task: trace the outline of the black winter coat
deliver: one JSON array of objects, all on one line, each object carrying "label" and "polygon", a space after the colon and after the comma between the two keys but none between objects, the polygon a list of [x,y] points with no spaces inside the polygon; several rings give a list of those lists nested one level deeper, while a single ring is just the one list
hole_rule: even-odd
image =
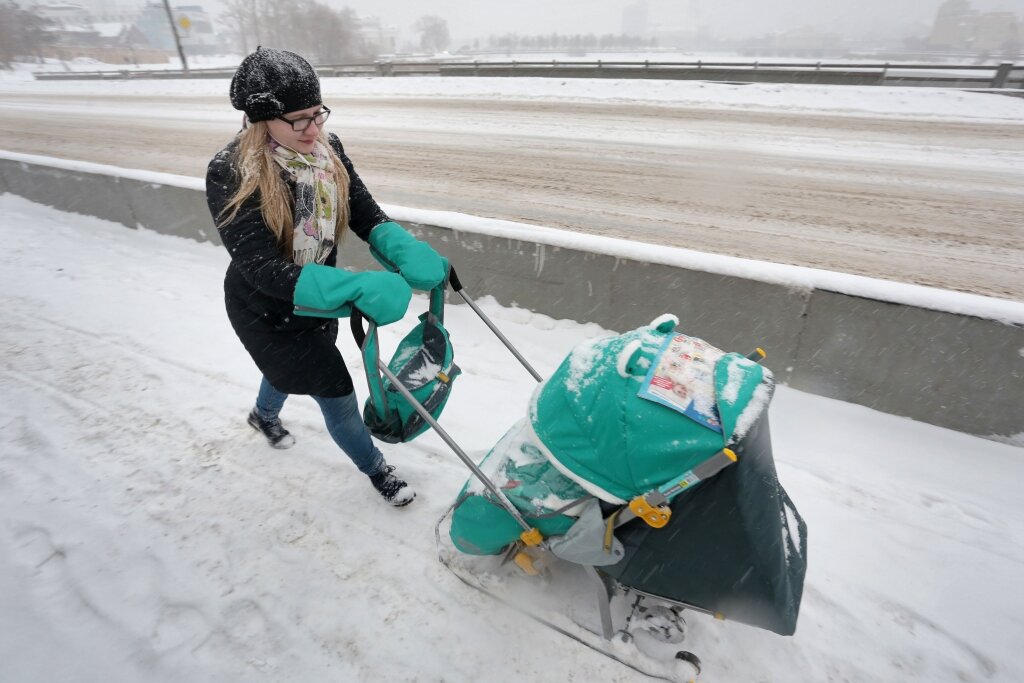
[{"label": "black winter coat", "polygon": [[[244,203],[233,220],[219,229],[219,234],[231,257],[224,281],[225,301],[228,319],[243,345],[272,386],[284,393],[336,397],[353,392],[352,380],[337,346],[338,321],[293,315],[293,295],[301,268],[280,252],[273,234],[262,218],[258,191]],[[365,242],[374,226],[389,220],[360,179],[337,136],[329,134],[330,144],[350,174],[349,206],[351,230]],[[215,223],[240,182],[234,162],[237,139],[215,155],[209,164],[206,181],[207,202]],[[337,250],[335,246],[325,265],[336,266]],[[294,189],[294,182],[282,168],[282,176]]]}]

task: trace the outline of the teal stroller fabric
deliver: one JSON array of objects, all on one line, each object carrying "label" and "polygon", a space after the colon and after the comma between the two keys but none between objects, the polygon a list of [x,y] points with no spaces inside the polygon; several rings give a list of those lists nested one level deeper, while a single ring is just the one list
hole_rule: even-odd
[{"label": "teal stroller fabric", "polygon": [[[448,401],[453,382],[462,371],[454,362],[454,353],[448,332],[444,325],[444,296],[447,280],[430,292],[429,310],[419,317],[419,324],[403,338],[387,366],[389,370],[415,398],[432,417],[437,419]],[[364,407],[363,418],[372,435],[387,443],[404,443],[412,440],[428,429],[429,425],[394,385],[378,370],[379,346],[374,327],[372,334],[366,335],[362,343],[363,358],[370,392]]]}]

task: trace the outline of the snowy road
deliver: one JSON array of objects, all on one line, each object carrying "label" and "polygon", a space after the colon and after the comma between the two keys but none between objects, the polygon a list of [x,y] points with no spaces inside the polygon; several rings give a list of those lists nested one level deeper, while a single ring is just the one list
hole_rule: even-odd
[{"label": "snowy road", "polygon": [[[0,197],[0,281],[4,310],[0,351],[0,680],[99,683],[182,681],[598,681],[620,683],[646,680],[467,589],[436,562],[432,528],[468,475],[435,435],[384,451],[408,473],[420,495],[408,509],[388,509],[328,440],[312,400],[294,396],[282,414],[299,443],[285,453],[268,448],[243,422],[259,378],[224,318],[220,283],[228,256],[223,249],[52,210],[6,194]],[[809,525],[809,571],[797,635],[791,639],[695,615],[688,647],[704,658],[707,683],[819,683],[823,681],[900,681],[906,683],[1013,683],[1024,679],[1018,640],[1024,628],[1024,499],[1018,494],[1024,471],[1021,449],[781,388],[770,408],[778,474]],[[534,383],[464,305],[447,311],[458,361],[465,371],[441,420],[471,454],[479,458],[523,411]],[[543,374],[548,374],[573,344],[603,332],[598,328],[483,303],[487,311]],[[390,350],[413,320],[413,310],[404,323],[383,329],[383,345]],[[342,340],[355,377],[362,375],[353,343]]]},{"label": "snowy road", "polygon": [[[364,95],[346,98],[343,79],[326,79],[325,100],[335,110],[329,128],[338,133],[376,197],[382,202],[513,220],[725,254],[821,268],[1015,299],[1024,300],[1024,105],[1019,120],[984,118],[985,107],[1013,107],[995,96],[970,94],[979,118],[844,115],[830,112],[617,103]],[[240,116],[204,82],[194,93],[157,94],[142,86],[136,96],[122,94],[134,84],[122,84],[116,96],[109,85],[43,83],[22,94],[9,86],[0,97],[0,135],[10,150],[202,177],[208,157],[236,132]],[[923,96],[913,89],[876,89],[863,97],[915,99]],[[44,86],[71,88],[58,95]]]}]

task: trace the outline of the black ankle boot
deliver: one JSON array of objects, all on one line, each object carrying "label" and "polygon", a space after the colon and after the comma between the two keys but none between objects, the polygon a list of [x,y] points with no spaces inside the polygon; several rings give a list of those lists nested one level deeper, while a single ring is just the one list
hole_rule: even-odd
[{"label": "black ankle boot", "polygon": [[271,446],[278,449],[285,449],[289,448],[295,444],[295,440],[283,426],[279,418],[268,420],[262,418],[254,408],[248,416],[248,424],[256,430],[264,435]]},{"label": "black ankle boot", "polygon": [[394,465],[385,465],[381,471],[370,477],[371,482],[388,504],[397,507],[405,506],[412,502],[416,494],[406,482],[394,474],[395,469]]}]

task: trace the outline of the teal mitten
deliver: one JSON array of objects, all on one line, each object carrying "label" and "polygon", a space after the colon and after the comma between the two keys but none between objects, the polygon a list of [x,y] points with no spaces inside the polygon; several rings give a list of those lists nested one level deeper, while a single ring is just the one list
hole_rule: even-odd
[{"label": "teal mitten", "polygon": [[402,319],[410,302],[412,289],[399,274],[377,271],[354,273],[314,263],[303,266],[293,294],[294,313],[298,315],[333,318],[350,316],[353,306],[380,326]]},{"label": "teal mitten", "polygon": [[429,291],[442,283],[447,275],[447,262],[428,244],[415,238],[395,222],[387,222],[375,226],[368,237],[372,255],[387,269],[398,272],[413,289]]}]

